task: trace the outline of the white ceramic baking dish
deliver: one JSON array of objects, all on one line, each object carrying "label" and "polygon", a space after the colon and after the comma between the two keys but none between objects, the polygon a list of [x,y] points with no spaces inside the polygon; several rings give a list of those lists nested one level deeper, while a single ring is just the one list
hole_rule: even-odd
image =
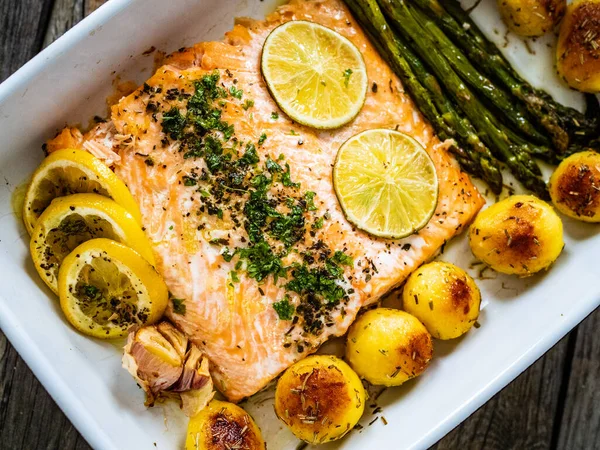
[{"label": "white ceramic baking dish", "polygon": [[[38,278],[28,256],[28,235],[14,212],[13,197],[42,158],[41,143],[66,124],[86,124],[93,115],[106,113],[105,98],[112,92],[115,75],[140,82],[150,75],[153,57],[142,54],[152,46],[168,51],[202,40],[219,39],[233,24],[233,17],[245,15],[260,17],[274,8],[274,1],[230,0],[111,0],[24,66],[0,87],[0,327],[53,397],[92,446],[98,449],[174,449],[182,447],[186,421],[175,405],[167,404],[147,411],[143,404],[143,393],[121,366],[119,345],[92,340],[77,333],[64,321],[57,301]],[[600,304],[599,264],[600,237],[595,226],[565,220],[566,248],[551,272],[524,280],[505,277],[479,281],[485,299],[479,327],[453,343],[435,343],[435,359],[425,375],[401,388],[386,391],[378,400],[388,425],[380,420],[330,447],[353,449],[382,448],[426,448],[446,434],[538,358]],[[532,45],[536,55],[530,53],[522,43],[511,37],[506,53],[532,82],[549,90],[561,100],[581,107],[581,98],[560,86],[552,68],[552,52],[543,39]],[[270,391],[258,394],[246,407],[255,414],[271,449],[295,448],[296,443],[273,416]],[[504,42],[504,29],[497,16],[493,0],[487,0],[476,11],[475,18],[498,43]],[[464,237],[455,240],[441,257],[467,267],[473,260]],[[367,414],[363,422],[369,423],[375,416]]]}]

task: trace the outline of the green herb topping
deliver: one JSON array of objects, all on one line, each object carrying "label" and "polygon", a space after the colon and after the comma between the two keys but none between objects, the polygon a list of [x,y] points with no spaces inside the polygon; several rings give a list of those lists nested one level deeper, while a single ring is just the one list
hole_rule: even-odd
[{"label": "green herb topping", "polygon": [[[241,107],[246,111],[254,105],[254,101],[247,99],[242,103],[243,91],[234,85],[226,87],[217,71],[192,83],[193,93],[180,89],[169,89],[165,94],[166,103],[153,102],[153,115],[162,114],[161,126],[165,136],[161,145],[179,149],[185,159],[199,159],[204,162],[181,177],[182,184],[189,187],[195,201],[200,203],[199,211],[189,219],[201,221],[196,229],[201,230],[206,226],[202,221],[211,216],[231,222],[233,230],[245,231],[248,238],[242,237],[242,244],[231,247],[231,237],[208,238],[212,245],[221,246],[220,253],[224,262],[232,264],[234,269],[229,271],[231,282],[240,282],[240,270],[258,283],[263,283],[267,278],[294,295],[294,307],[290,294],[272,305],[280,320],[292,320],[292,327],[301,326],[301,335],[317,335],[331,322],[330,315],[335,309],[341,309],[353,291],[346,280],[343,267],[353,265],[353,259],[341,251],[331,249],[317,237],[317,232],[329,218],[328,212],[317,216],[317,194],[312,191],[301,191],[301,183],[294,181],[291,167],[282,154],[276,157],[258,151],[267,139],[267,133],[262,133],[256,142],[240,141],[235,134],[234,126],[222,119],[222,110],[229,102],[238,100]],[[175,314],[185,314],[185,300],[172,298],[173,310]],[[145,85],[144,93],[151,95],[161,89]],[[306,346],[306,341],[298,341],[298,352]],[[270,119],[277,120],[280,116],[274,111]],[[283,263],[293,254],[295,262]]]}]

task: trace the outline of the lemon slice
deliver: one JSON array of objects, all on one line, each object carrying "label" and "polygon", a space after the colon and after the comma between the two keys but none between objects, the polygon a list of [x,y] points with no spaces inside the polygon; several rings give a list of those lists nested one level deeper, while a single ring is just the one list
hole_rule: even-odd
[{"label": "lemon slice", "polygon": [[75,194],[55,199],[39,218],[33,231],[30,243],[30,251],[35,266],[41,278],[54,292],[59,293],[57,284],[59,268],[64,258],[76,247],[82,243],[89,240],[102,237],[111,239],[128,244],[153,265],[155,263],[150,243],[134,218],[127,210],[112,200],[97,194]]},{"label": "lemon slice", "polygon": [[402,133],[385,129],[373,129],[357,134],[344,143],[339,149],[333,171],[334,187],[339,201],[348,220],[359,228],[376,236],[390,238],[402,238],[416,232],[428,223],[437,206],[438,182],[433,162],[423,147],[413,139]]},{"label": "lemon slice", "polygon": [[337,32],[323,26],[308,21],[290,21],[274,29],[267,38],[262,51],[261,66],[262,73],[271,94],[281,109],[296,122],[316,128],[327,129],[338,128],[352,120],[359,112],[365,100],[368,82],[366,68],[362,55],[355,45]]},{"label": "lemon slice", "polygon": [[87,241],[79,246],[65,258],[59,272],[58,282],[61,308],[69,322],[77,329],[83,333],[94,337],[108,339],[123,337],[131,327],[144,325],[153,323],[160,319],[168,303],[168,290],[162,278],[148,262],[132,249],[118,242],[103,238]]},{"label": "lemon slice", "polygon": [[27,230],[31,234],[39,217],[48,206],[54,198],[77,193],[95,193],[111,198],[130,212],[141,225],[141,216],[137,204],[126,186],[103,162],[86,151],[73,149],[63,149],[51,153],[40,165],[34,173],[28,187],[23,208],[23,219]]}]

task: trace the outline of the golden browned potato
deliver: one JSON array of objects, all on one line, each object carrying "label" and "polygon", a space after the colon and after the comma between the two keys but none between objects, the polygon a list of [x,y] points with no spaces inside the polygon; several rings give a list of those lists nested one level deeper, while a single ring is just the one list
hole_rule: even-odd
[{"label": "golden browned potato", "polygon": [[557,47],[557,67],[559,74],[569,86],[583,92],[600,92],[600,0],[579,0],[569,4],[565,17],[561,25]]},{"label": "golden browned potato", "polygon": [[433,337],[444,340],[456,338],[464,334],[473,326],[479,315],[481,297],[479,289],[472,278],[463,270],[452,264],[444,262],[433,262],[422,266],[410,276],[404,288],[403,295],[404,310],[413,315],[422,322]]},{"label": "golden browned potato", "polygon": [[529,195],[515,195],[493,205],[479,213],[469,230],[469,239],[471,250],[475,256],[498,272],[523,276],[528,276],[547,268],[554,262],[561,252],[564,245],[562,222],[551,206],[536,197]]},{"label": "golden browned potato", "polygon": [[366,396],[363,386],[358,376],[345,362],[335,356],[323,355],[314,355],[301,360],[286,370],[277,383],[275,399],[275,413],[290,429],[296,437],[312,444],[318,444],[335,440],[341,438],[356,425],[363,413]]},{"label": "golden browned potato", "polygon": [[574,154],[562,161],[550,178],[550,193],[554,206],[561,212],[569,217],[588,222],[600,222],[600,154],[591,151],[587,151]]},{"label": "golden browned potato", "polygon": [[209,405],[189,420],[185,446],[185,450],[229,450],[233,449],[266,450],[266,446],[261,434],[260,430],[250,415],[237,405],[227,402],[212,400]]},{"label": "golden browned potato", "polygon": [[524,37],[530,37],[541,36],[550,31],[557,25],[565,13],[566,5],[566,0],[497,0],[498,5],[502,18],[512,32]]},{"label": "golden browned potato", "polygon": [[346,358],[354,370],[363,378],[375,385],[397,386],[421,374],[428,365],[433,353],[432,339],[427,330],[418,319],[404,311],[386,308],[379,308],[365,313],[352,325],[348,334],[346,350]]}]

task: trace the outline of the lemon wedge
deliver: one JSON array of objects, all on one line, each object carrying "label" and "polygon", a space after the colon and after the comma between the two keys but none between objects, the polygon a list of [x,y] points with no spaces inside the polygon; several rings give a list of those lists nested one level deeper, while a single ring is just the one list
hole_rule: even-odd
[{"label": "lemon wedge", "polygon": [[359,112],[365,101],[368,81],[365,64],[361,53],[353,43],[338,33],[321,25],[305,21],[290,21],[274,29],[267,38],[262,50],[261,67],[262,73],[271,94],[281,109],[296,122],[315,128],[332,129],[340,127],[352,120]]},{"label": "lemon wedge", "polygon": [[433,215],[437,205],[438,191],[438,182],[434,164],[424,148],[412,138],[402,133],[385,129],[375,129],[362,132],[352,137],[339,148],[333,171],[334,188],[341,206],[348,220],[362,230],[379,237],[392,238],[402,238],[414,233],[426,225]]},{"label": "lemon wedge", "polygon": [[149,262],[154,265],[155,261],[150,243],[134,217],[124,208],[112,200],[97,194],[75,194],[55,199],[39,218],[33,231],[30,243],[30,251],[35,266],[41,278],[54,292],[58,294],[58,272],[63,259],[76,247],[82,243],[91,239],[104,237],[124,243],[134,249]]},{"label": "lemon wedge", "polygon": [[160,319],[168,303],[168,290],[162,278],[148,262],[132,249],[120,243],[107,239],[101,238],[87,241],[76,248],[64,259],[60,269],[58,282],[61,308],[69,322],[80,332],[94,337],[108,339],[123,337],[133,326],[141,326],[153,323]]},{"label": "lemon wedge", "polygon": [[23,210],[23,220],[30,235],[38,219],[54,198],[77,193],[94,193],[109,197],[128,210],[141,225],[141,215],[137,204],[126,186],[103,162],[86,151],[74,149],[63,149],[51,153],[40,165],[34,173],[25,195]]}]

